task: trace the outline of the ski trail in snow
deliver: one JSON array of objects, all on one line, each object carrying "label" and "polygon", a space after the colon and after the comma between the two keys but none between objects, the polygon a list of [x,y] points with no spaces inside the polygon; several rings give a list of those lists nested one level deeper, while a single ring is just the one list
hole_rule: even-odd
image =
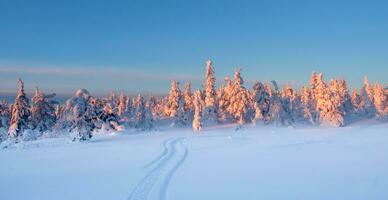
[{"label": "ski trail in snow", "polygon": [[[185,160],[188,154],[188,150],[186,146],[183,143],[181,139],[179,142],[180,144],[183,148],[183,156],[181,156],[174,167],[168,172],[166,177],[163,182],[161,188],[159,192],[159,199],[161,200],[165,200],[167,196],[167,190],[171,179],[175,172],[179,167]],[[176,146],[175,147],[176,149]]]},{"label": "ski trail in snow", "polygon": [[163,146],[164,148],[162,153],[157,157],[153,160],[147,164],[142,167],[147,168],[158,162],[160,160],[167,155],[168,151],[172,149],[168,147],[169,143],[170,143],[174,140],[171,138],[169,139],[168,139],[163,142]]},{"label": "ski trail in snow", "polygon": [[183,143],[184,138],[177,138],[175,139],[168,139],[163,142],[164,149],[162,153],[156,158],[152,161],[144,166],[147,168],[154,165],[154,166],[136,186],[133,190],[127,200],[143,200],[151,198],[166,200],[168,187],[172,177],[181,164],[184,162],[188,154],[188,149]]}]

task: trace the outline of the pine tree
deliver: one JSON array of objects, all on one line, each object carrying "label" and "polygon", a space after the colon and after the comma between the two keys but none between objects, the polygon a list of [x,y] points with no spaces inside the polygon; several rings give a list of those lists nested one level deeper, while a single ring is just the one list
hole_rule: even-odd
[{"label": "pine tree", "polygon": [[29,125],[29,119],[31,115],[29,103],[29,101],[24,92],[24,84],[22,80],[18,78],[18,93],[14,103],[12,107],[12,116],[9,131],[9,137],[13,137],[13,138],[17,137],[22,136],[24,130],[30,128]]},{"label": "pine tree", "polygon": [[194,119],[192,124],[194,132],[195,131],[201,131],[202,129],[202,118],[201,120],[202,113],[202,109],[204,105],[204,103],[202,99],[202,95],[200,90],[196,90],[194,94],[194,103],[193,101],[194,107]]},{"label": "pine tree", "polygon": [[203,110],[204,120],[208,123],[213,124],[211,123],[216,123],[218,122],[217,115],[216,94],[215,83],[216,85],[216,79],[214,73],[214,71],[212,65],[212,61],[208,60],[206,64],[206,74],[204,86],[205,103],[205,107]]},{"label": "pine tree", "polygon": [[43,132],[52,130],[52,127],[55,125],[56,121],[55,109],[54,104],[58,104],[58,103],[51,100],[55,95],[55,94],[46,95],[38,90],[40,89],[36,88],[35,94],[33,98],[32,97],[31,118],[31,128],[41,133]]}]

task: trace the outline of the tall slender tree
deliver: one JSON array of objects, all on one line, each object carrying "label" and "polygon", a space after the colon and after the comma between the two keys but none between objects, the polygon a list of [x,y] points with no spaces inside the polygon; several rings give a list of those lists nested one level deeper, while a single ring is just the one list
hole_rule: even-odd
[{"label": "tall slender tree", "polygon": [[206,64],[206,74],[204,86],[205,103],[205,107],[203,110],[204,119],[206,123],[216,123],[218,122],[217,113],[216,89],[215,88],[216,80],[214,72],[212,65],[212,61],[208,60]]},{"label": "tall slender tree", "polygon": [[202,99],[202,95],[200,90],[196,90],[194,94],[194,102],[193,100],[194,108],[194,117],[192,125],[193,126],[193,130],[198,132],[202,130],[202,118],[201,120],[202,112],[201,114],[204,103]]},{"label": "tall slender tree", "polygon": [[12,113],[11,124],[9,130],[9,137],[15,137],[22,136],[24,130],[30,128],[29,125],[29,119],[31,115],[29,101],[24,91],[24,84],[23,82],[19,77],[18,82],[18,93],[14,103],[12,107]]}]

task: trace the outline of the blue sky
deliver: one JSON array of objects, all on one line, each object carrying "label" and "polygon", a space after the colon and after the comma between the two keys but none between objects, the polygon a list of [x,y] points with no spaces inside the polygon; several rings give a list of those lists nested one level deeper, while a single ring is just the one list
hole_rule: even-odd
[{"label": "blue sky", "polygon": [[192,81],[195,88],[200,86],[204,72],[204,66],[207,59],[213,59],[217,80],[222,80],[225,75],[232,75],[234,67],[240,67],[244,78],[250,83],[256,80],[270,80],[274,79],[283,84],[287,83],[295,85],[307,84],[312,70],[324,72],[326,78],[346,78],[351,87],[361,87],[363,75],[367,75],[372,82],[379,81],[384,84],[388,84],[388,1],[235,1],[148,1],[144,0],[112,1],[72,1],[38,0],[34,1],[2,0],[0,4],[0,93],[8,93],[16,91],[16,77],[23,77],[30,92],[36,85],[48,92],[55,91],[60,94],[68,94],[79,88],[86,88],[96,95],[105,94],[112,90],[134,93],[142,91],[146,93],[167,93],[171,79]]}]

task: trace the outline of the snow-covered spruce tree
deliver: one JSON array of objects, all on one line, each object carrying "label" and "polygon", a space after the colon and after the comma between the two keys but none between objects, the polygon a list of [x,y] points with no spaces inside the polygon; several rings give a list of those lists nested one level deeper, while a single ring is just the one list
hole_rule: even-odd
[{"label": "snow-covered spruce tree", "polygon": [[135,128],[139,131],[147,131],[154,130],[155,128],[155,126],[150,108],[149,109],[149,105],[146,105],[146,103],[144,99],[141,95],[138,95],[135,102],[136,106],[135,117]]},{"label": "snow-covered spruce tree", "polygon": [[35,94],[32,99],[31,114],[31,128],[41,133],[52,130],[52,128],[55,124],[57,119],[56,120],[55,109],[55,105],[60,104],[51,100],[55,95],[56,94],[53,94],[47,95],[43,93],[37,88],[36,89]]},{"label": "snow-covered spruce tree", "polygon": [[179,87],[179,82],[175,81],[172,81],[171,86],[171,87],[168,97],[167,95],[167,100],[164,111],[166,116],[169,117],[173,118],[177,116],[177,112],[179,105],[180,99],[182,99],[182,95],[180,90]]},{"label": "snow-covered spruce tree", "polygon": [[203,105],[204,107],[204,103],[202,99],[202,95],[200,90],[196,90],[194,94],[194,102],[193,100],[194,108],[194,118],[192,123],[193,129],[193,130],[198,132],[202,130],[202,118],[201,120]]},{"label": "snow-covered spruce tree", "polygon": [[331,92],[332,96],[332,100],[336,107],[337,107],[344,117],[348,115],[350,115],[353,110],[353,109],[350,96],[347,88],[345,80],[331,80],[330,83],[329,89]]},{"label": "snow-covered spruce tree", "polygon": [[373,86],[370,85],[368,80],[366,76],[364,79],[364,84],[362,88],[361,89],[360,93],[362,100],[364,108],[363,109],[364,116],[368,118],[374,117],[376,113],[376,110],[374,106],[374,101]]},{"label": "snow-covered spruce tree", "polygon": [[70,128],[69,130],[72,141],[76,141],[77,140],[82,141],[89,140],[92,136],[92,131],[95,129],[94,118],[95,113],[93,113],[94,109],[92,107],[89,103],[90,96],[89,92],[85,89],[79,89],[75,94],[75,96],[66,101],[66,111],[67,119],[70,123]]},{"label": "snow-covered spruce tree", "polygon": [[183,98],[183,97],[179,99],[179,101],[177,110],[177,114],[173,119],[173,124],[171,124],[171,127],[184,127],[189,125],[192,121],[192,118],[194,117],[191,116],[192,112],[190,111],[186,111],[185,108],[185,102]]},{"label": "snow-covered spruce tree", "polygon": [[340,110],[340,109],[336,101],[335,97],[326,84],[323,80],[323,76],[321,72],[319,75],[319,83],[317,88],[318,94],[316,97],[317,101],[317,106],[316,108],[319,113],[319,121],[321,125],[338,127],[345,126],[345,122],[343,114]]},{"label": "snow-covered spruce tree", "polygon": [[12,107],[4,100],[0,100],[0,128],[3,128],[8,130],[11,117],[11,111],[10,107]]},{"label": "snow-covered spruce tree", "polygon": [[359,117],[363,114],[362,111],[363,113],[363,108],[364,108],[362,99],[360,95],[359,95],[355,89],[353,91],[352,89],[351,101],[353,109],[353,115]]},{"label": "snow-covered spruce tree", "polygon": [[218,104],[217,102],[218,108],[218,118],[220,122],[229,122],[233,120],[233,118],[229,112],[228,113],[228,108],[230,105],[230,94],[231,94],[233,90],[233,86],[232,82],[228,76],[224,78],[225,82],[225,84],[220,87],[217,91],[217,96]]},{"label": "snow-covered spruce tree", "polygon": [[191,92],[191,84],[190,82],[186,82],[184,86],[183,99],[184,97],[185,106],[184,104],[185,111],[189,111],[193,110],[194,107],[193,102],[193,94]]},{"label": "snow-covered spruce tree", "polygon": [[287,85],[285,86],[284,86],[282,91],[281,92],[281,96],[280,100],[282,107],[281,112],[282,110],[282,125],[291,126],[293,126],[295,123],[295,117],[294,119],[295,114],[298,110],[296,109],[299,107],[297,99],[297,95],[294,89]]},{"label": "snow-covered spruce tree", "polygon": [[99,110],[92,109],[91,115],[92,114],[93,116],[94,113],[98,113],[100,114],[93,117],[94,124],[98,123],[101,126],[97,128],[105,129],[103,130],[106,131],[116,131],[120,129],[120,122],[119,117],[110,106],[110,104],[104,104],[103,107],[102,112]]},{"label": "snow-covered spruce tree", "polygon": [[154,121],[159,120],[161,116],[159,111],[158,113],[158,107],[157,109],[158,103],[158,101],[156,97],[151,95],[152,96],[149,96],[146,103],[146,107],[150,110],[152,117]]},{"label": "snow-covered spruce tree", "polygon": [[253,120],[252,121],[255,126],[259,121],[262,121],[263,123],[268,122],[268,121],[269,120],[264,117],[268,116],[268,112],[270,104],[270,98],[269,94],[266,90],[263,83],[259,82],[257,82],[253,85],[252,98],[253,106],[255,110],[255,115]]},{"label": "snow-covered spruce tree", "polygon": [[243,85],[244,82],[242,78],[240,73],[240,69],[236,68],[234,73],[233,88],[233,89],[230,96],[230,104],[228,108],[228,112],[231,113],[231,114],[240,126],[245,123],[246,119],[246,115],[248,111],[249,105],[249,93],[245,88]]},{"label": "snow-covered spruce tree", "polygon": [[275,81],[271,81],[274,87],[273,92],[271,99],[270,114],[271,122],[278,126],[293,126],[294,124],[294,119],[292,115],[292,106],[290,97],[287,96],[288,90],[290,88],[286,87],[283,91],[279,91],[277,84]]},{"label": "snow-covered spruce tree", "polygon": [[388,120],[388,112],[387,114],[388,106],[388,100],[386,95],[384,89],[381,84],[377,83],[376,83],[373,88],[373,93],[374,95],[373,100],[374,98],[374,104],[376,111],[376,118],[379,120],[385,121]]},{"label": "snow-covered spruce tree", "polygon": [[15,102],[12,106],[11,119],[11,121],[8,133],[9,133],[9,137],[13,138],[17,137],[22,136],[24,130],[29,129],[30,129],[29,124],[29,119],[31,115],[29,101],[24,91],[24,84],[22,80],[18,78],[18,93]]},{"label": "snow-covered spruce tree", "polygon": [[313,120],[314,124],[319,124],[319,112],[317,106],[317,99],[319,95],[319,88],[318,90],[319,85],[322,85],[322,73],[318,74],[317,73],[313,71],[311,76],[310,83],[312,105],[313,109],[314,107],[315,113]]},{"label": "snow-covered spruce tree", "polygon": [[213,124],[218,122],[217,112],[216,97],[216,90],[215,88],[216,80],[214,72],[212,65],[212,61],[208,60],[206,64],[206,73],[204,87],[205,104],[205,108],[203,110],[203,116],[205,124]]},{"label": "snow-covered spruce tree", "polygon": [[2,100],[0,100],[0,143],[4,140],[6,140],[8,136],[7,136],[8,134],[7,133],[9,128],[9,124],[11,116],[11,112],[10,107],[6,101]]},{"label": "snow-covered spruce tree", "polygon": [[193,95],[191,91],[191,86],[190,82],[187,82],[184,87],[183,97],[184,105],[184,120],[186,125],[191,124],[191,123],[193,119],[194,110],[193,99]]},{"label": "snow-covered spruce tree", "polygon": [[163,118],[166,117],[164,110],[165,110],[166,100],[165,98],[158,98],[160,99],[156,99],[156,103],[154,107],[153,106],[153,111],[151,112],[155,113],[155,117],[156,118],[153,118],[158,120]]},{"label": "snow-covered spruce tree", "polygon": [[59,104],[57,104],[53,107],[55,107],[55,113],[56,121],[61,120],[59,119],[63,118],[64,111],[64,107]]},{"label": "snow-covered spruce tree", "polygon": [[303,114],[303,122],[306,122],[310,124],[315,125],[316,112],[313,105],[314,105],[312,95],[310,90],[307,86],[303,86],[301,89],[300,95],[301,107]]},{"label": "snow-covered spruce tree", "polygon": [[126,117],[127,115],[126,110],[127,112],[126,101],[127,103],[127,98],[124,94],[122,91],[118,99],[118,108],[117,115],[122,118]]},{"label": "snow-covered spruce tree", "polygon": [[147,101],[145,107],[145,124],[144,126],[145,130],[149,131],[152,130],[157,130],[156,124],[154,119],[153,108],[155,105],[155,98],[150,97]]},{"label": "snow-covered spruce tree", "polygon": [[115,91],[112,91],[110,95],[106,97],[105,96],[104,103],[104,104],[108,104],[109,106],[116,115],[118,113],[118,109],[119,99]]}]

